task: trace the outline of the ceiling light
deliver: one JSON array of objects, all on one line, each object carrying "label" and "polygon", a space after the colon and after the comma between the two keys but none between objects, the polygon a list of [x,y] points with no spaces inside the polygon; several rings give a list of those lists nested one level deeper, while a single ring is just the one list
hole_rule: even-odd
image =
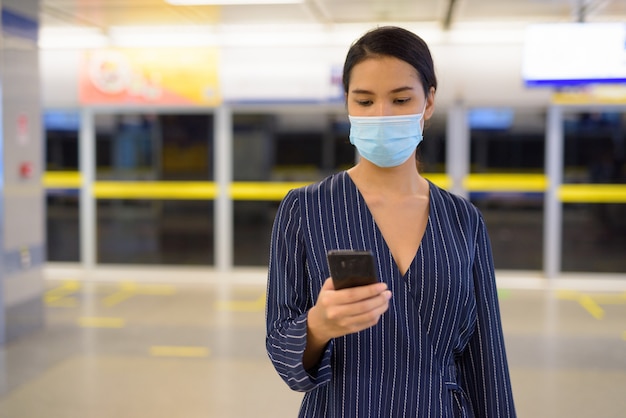
[{"label": "ceiling light", "polygon": [[186,46],[190,47],[216,45],[217,41],[215,34],[207,27],[205,27],[191,25],[187,26],[110,26],[108,33],[112,44],[118,47],[163,47]]},{"label": "ceiling light", "polygon": [[258,5],[281,4],[296,4],[303,3],[305,0],[166,0],[167,3],[172,5],[179,6],[189,6],[212,5],[220,5],[224,6],[233,5]]},{"label": "ceiling light", "polygon": [[109,46],[109,39],[100,29],[84,27],[75,27],[69,26],[67,27],[45,27],[40,29],[39,34],[39,47],[43,49],[78,49],[105,48]]}]

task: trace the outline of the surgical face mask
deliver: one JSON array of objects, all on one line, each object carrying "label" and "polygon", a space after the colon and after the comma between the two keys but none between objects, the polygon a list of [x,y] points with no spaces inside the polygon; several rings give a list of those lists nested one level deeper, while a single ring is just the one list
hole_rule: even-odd
[{"label": "surgical face mask", "polygon": [[395,167],[407,161],[423,138],[421,122],[424,112],[418,114],[394,116],[362,117],[348,116],[351,124],[350,141],[357,149],[361,156],[379,167]]}]

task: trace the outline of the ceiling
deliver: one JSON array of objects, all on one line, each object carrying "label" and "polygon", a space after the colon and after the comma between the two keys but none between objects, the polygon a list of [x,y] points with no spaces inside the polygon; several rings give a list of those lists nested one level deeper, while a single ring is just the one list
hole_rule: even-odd
[{"label": "ceiling", "polygon": [[156,26],[282,24],[321,24],[407,22],[415,23],[424,22],[440,24],[443,29],[453,28],[457,24],[471,22],[519,22],[523,23],[585,21],[626,21],[626,0],[305,0],[300,4],[217,6],[175,6],[167,4],[164,0],[41,0],[40,21],[42,28],[78,27],[99,29],[106,32],[112,26]]}]

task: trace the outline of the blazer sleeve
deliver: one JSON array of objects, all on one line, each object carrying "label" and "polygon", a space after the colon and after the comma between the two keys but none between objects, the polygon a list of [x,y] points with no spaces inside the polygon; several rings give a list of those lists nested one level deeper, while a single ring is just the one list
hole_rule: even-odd
[{"label": "blazer sleeve", "polygon": [[305,256],[306,252],[302,235],[302,219],[297,191],[290,191],[280,204],[273,226],[270,247],[266,310],[266,349],[273,366],[281,377],[294,391],[309,391],[330,381],[331,374],[330,363],[332,341],[328,344],[320,361],[313,369],[305,370],[302,361],[303,352],[306,347],[307,329],[307,313],[317,295],[310,295],[310,284],[307,279]]},{"label": "blazer sleeve", "polygon": [[461,368],[460,372],[464,383],[464,387],[471,401],[475,417],[512,417],[516,416],[504,343],[491,248],[483,218],[479,214],[478,227],[476,236],[474,260],[472,269],[475,289],[477,321],[475,331],[462,355]]}]

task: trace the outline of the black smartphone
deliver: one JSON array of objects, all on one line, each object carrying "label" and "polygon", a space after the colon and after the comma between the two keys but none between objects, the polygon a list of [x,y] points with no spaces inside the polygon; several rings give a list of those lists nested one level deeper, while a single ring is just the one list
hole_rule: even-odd
[{"label": "black smartphone", "polygon": [[327,260],[334,286],[336,290],[375,283],[378,281],[373,255],[371,251],[363,250],[330,250],[327,254]]}]

